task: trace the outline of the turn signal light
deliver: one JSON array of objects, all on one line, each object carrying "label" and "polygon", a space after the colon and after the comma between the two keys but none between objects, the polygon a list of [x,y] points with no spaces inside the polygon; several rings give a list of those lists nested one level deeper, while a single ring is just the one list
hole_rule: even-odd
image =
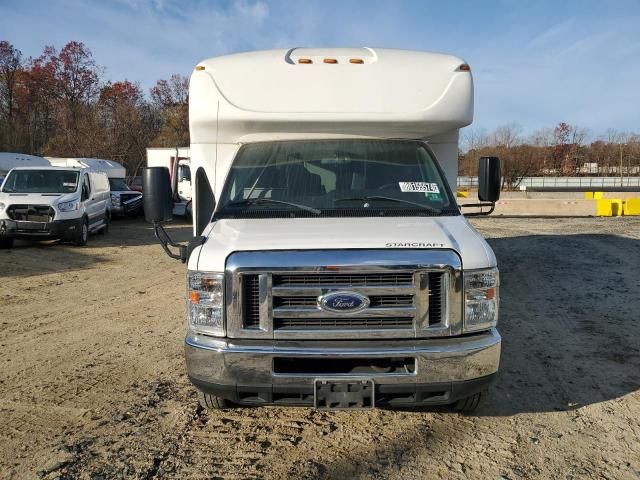
[{"label": "turn signal light", "polygon": [[470,66],[467,64],[461,64],[458,68],[459,71],[470,72],[471,70]]},{"label": "turn signal light", "polygon": [[200,296],[199,292],[195,291],[191,291],[189,296],[192,304],[197,304],[200,300]]},{"label": "turn signal light", "polygon": [[205,66],[201,65],[199,65],[195,67],[196,72],[197,71],[200,71],[205,70]]},{"label": "turn signal light", "polygon": [[324,63],[331,64],[336,64],[338,63],[337,59],[333,58],[325,58],[324,61]]},{"label": "turn signal light", "polygon": [[362,59],[358,58],[352,58],[351,60],[350,58],[350,63],[355,64],[362,64],[365,62]]},{"label": "turn signal light", "polygon": [[298,58],[298,63],[301,64],[311,64],[313,63],[311,59],[307,58],[300,58],[299,60]]}]

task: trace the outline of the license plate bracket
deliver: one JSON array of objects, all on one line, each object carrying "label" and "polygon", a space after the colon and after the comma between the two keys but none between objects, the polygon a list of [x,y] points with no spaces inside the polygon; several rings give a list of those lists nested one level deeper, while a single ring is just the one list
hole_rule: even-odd
[{"label": "license plate bracket", "polygon": [[375,407],[375,386],[373,380],[369,378],[352,378],[319,378],[314,380],[314,407],[317,409],[336,410],[345,409],[363,409]]}]

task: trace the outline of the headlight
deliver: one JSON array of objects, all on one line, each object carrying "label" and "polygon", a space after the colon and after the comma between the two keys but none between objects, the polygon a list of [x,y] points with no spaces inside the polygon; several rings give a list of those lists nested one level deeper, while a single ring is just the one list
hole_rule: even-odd
[{"label": "headlight", "polygon": [[119,195],[111,193],[113,194],[110,195],[111,199],[111,204],[114,206],[119,206],[120,200],[120,199]]},{"label": "headlight", "polygon": [[224,278],[222,274],[188,271],[188,296],[187,307],[188,329],[194,333],[217,336],[225,336],[224,314],[223,310],[224,304],[223,298],[224,290],[223,280]]},{"label": "headlight", "polygon": [[77,210],[79,207],[79,202],[78,199],[66,202],[62,202],[58,204],[58,209],[62,212],[67,212]]},{"label": "headlight", "polygon": [[464,272],[465,288],[465,311],[464,332],[470,332],[487,329],[493,327],[497,324],[499,301],[499,273],[497,268]]}]

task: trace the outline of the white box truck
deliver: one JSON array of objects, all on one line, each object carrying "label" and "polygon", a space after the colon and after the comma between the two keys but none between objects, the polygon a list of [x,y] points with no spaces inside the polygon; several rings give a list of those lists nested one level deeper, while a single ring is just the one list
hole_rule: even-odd
[{"label": "white box truck", "polygon": [[[459,129],[473,122],[473,84],[469,66],[456,56],[422,52],[365,48],[293,49],[236,54],[209,59],[197,64],[190,80],[189,111],[193,181],[194,237],[187,246],[173,244],[159,223],[171,218],[169,173],[165,167],[144,170],[145,211],[167,253],[188,263],[185,354],[188,374],[206,408],[221,408],[233,403],[248,405],[305,405],[317,408],[453,405],[460,410],[471,410],[494,379],[499,366],[501,338],[496,328],[499,303],[499,277],[496,259],[489,245],[462,215],[452,189],[456,184]],[[481,158],[479,199],[492,205],[499,196],[500,168],[497,158]]]},{"label": "white box truck", "polygon": [[174,202],[173,211],[173,215],[185,216],[189,216],[192,210],[191,208],[192,192],[190,162],[190,151],[189,147],[180,147],[176,148],[147,148],[147,167],[164,167],[169,169]]}]

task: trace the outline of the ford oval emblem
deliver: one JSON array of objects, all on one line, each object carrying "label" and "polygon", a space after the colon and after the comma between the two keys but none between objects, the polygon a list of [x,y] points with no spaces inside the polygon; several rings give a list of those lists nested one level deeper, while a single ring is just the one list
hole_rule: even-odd
[{"label": "ford oval emblem", "polygon": [[354,313],[359,312],[367,308],[370,302],[368,297],[355,292],[343,291],[336,292],[332,292],[318,297],[318,305],[320,309],[331,312],[340,313]]}]

